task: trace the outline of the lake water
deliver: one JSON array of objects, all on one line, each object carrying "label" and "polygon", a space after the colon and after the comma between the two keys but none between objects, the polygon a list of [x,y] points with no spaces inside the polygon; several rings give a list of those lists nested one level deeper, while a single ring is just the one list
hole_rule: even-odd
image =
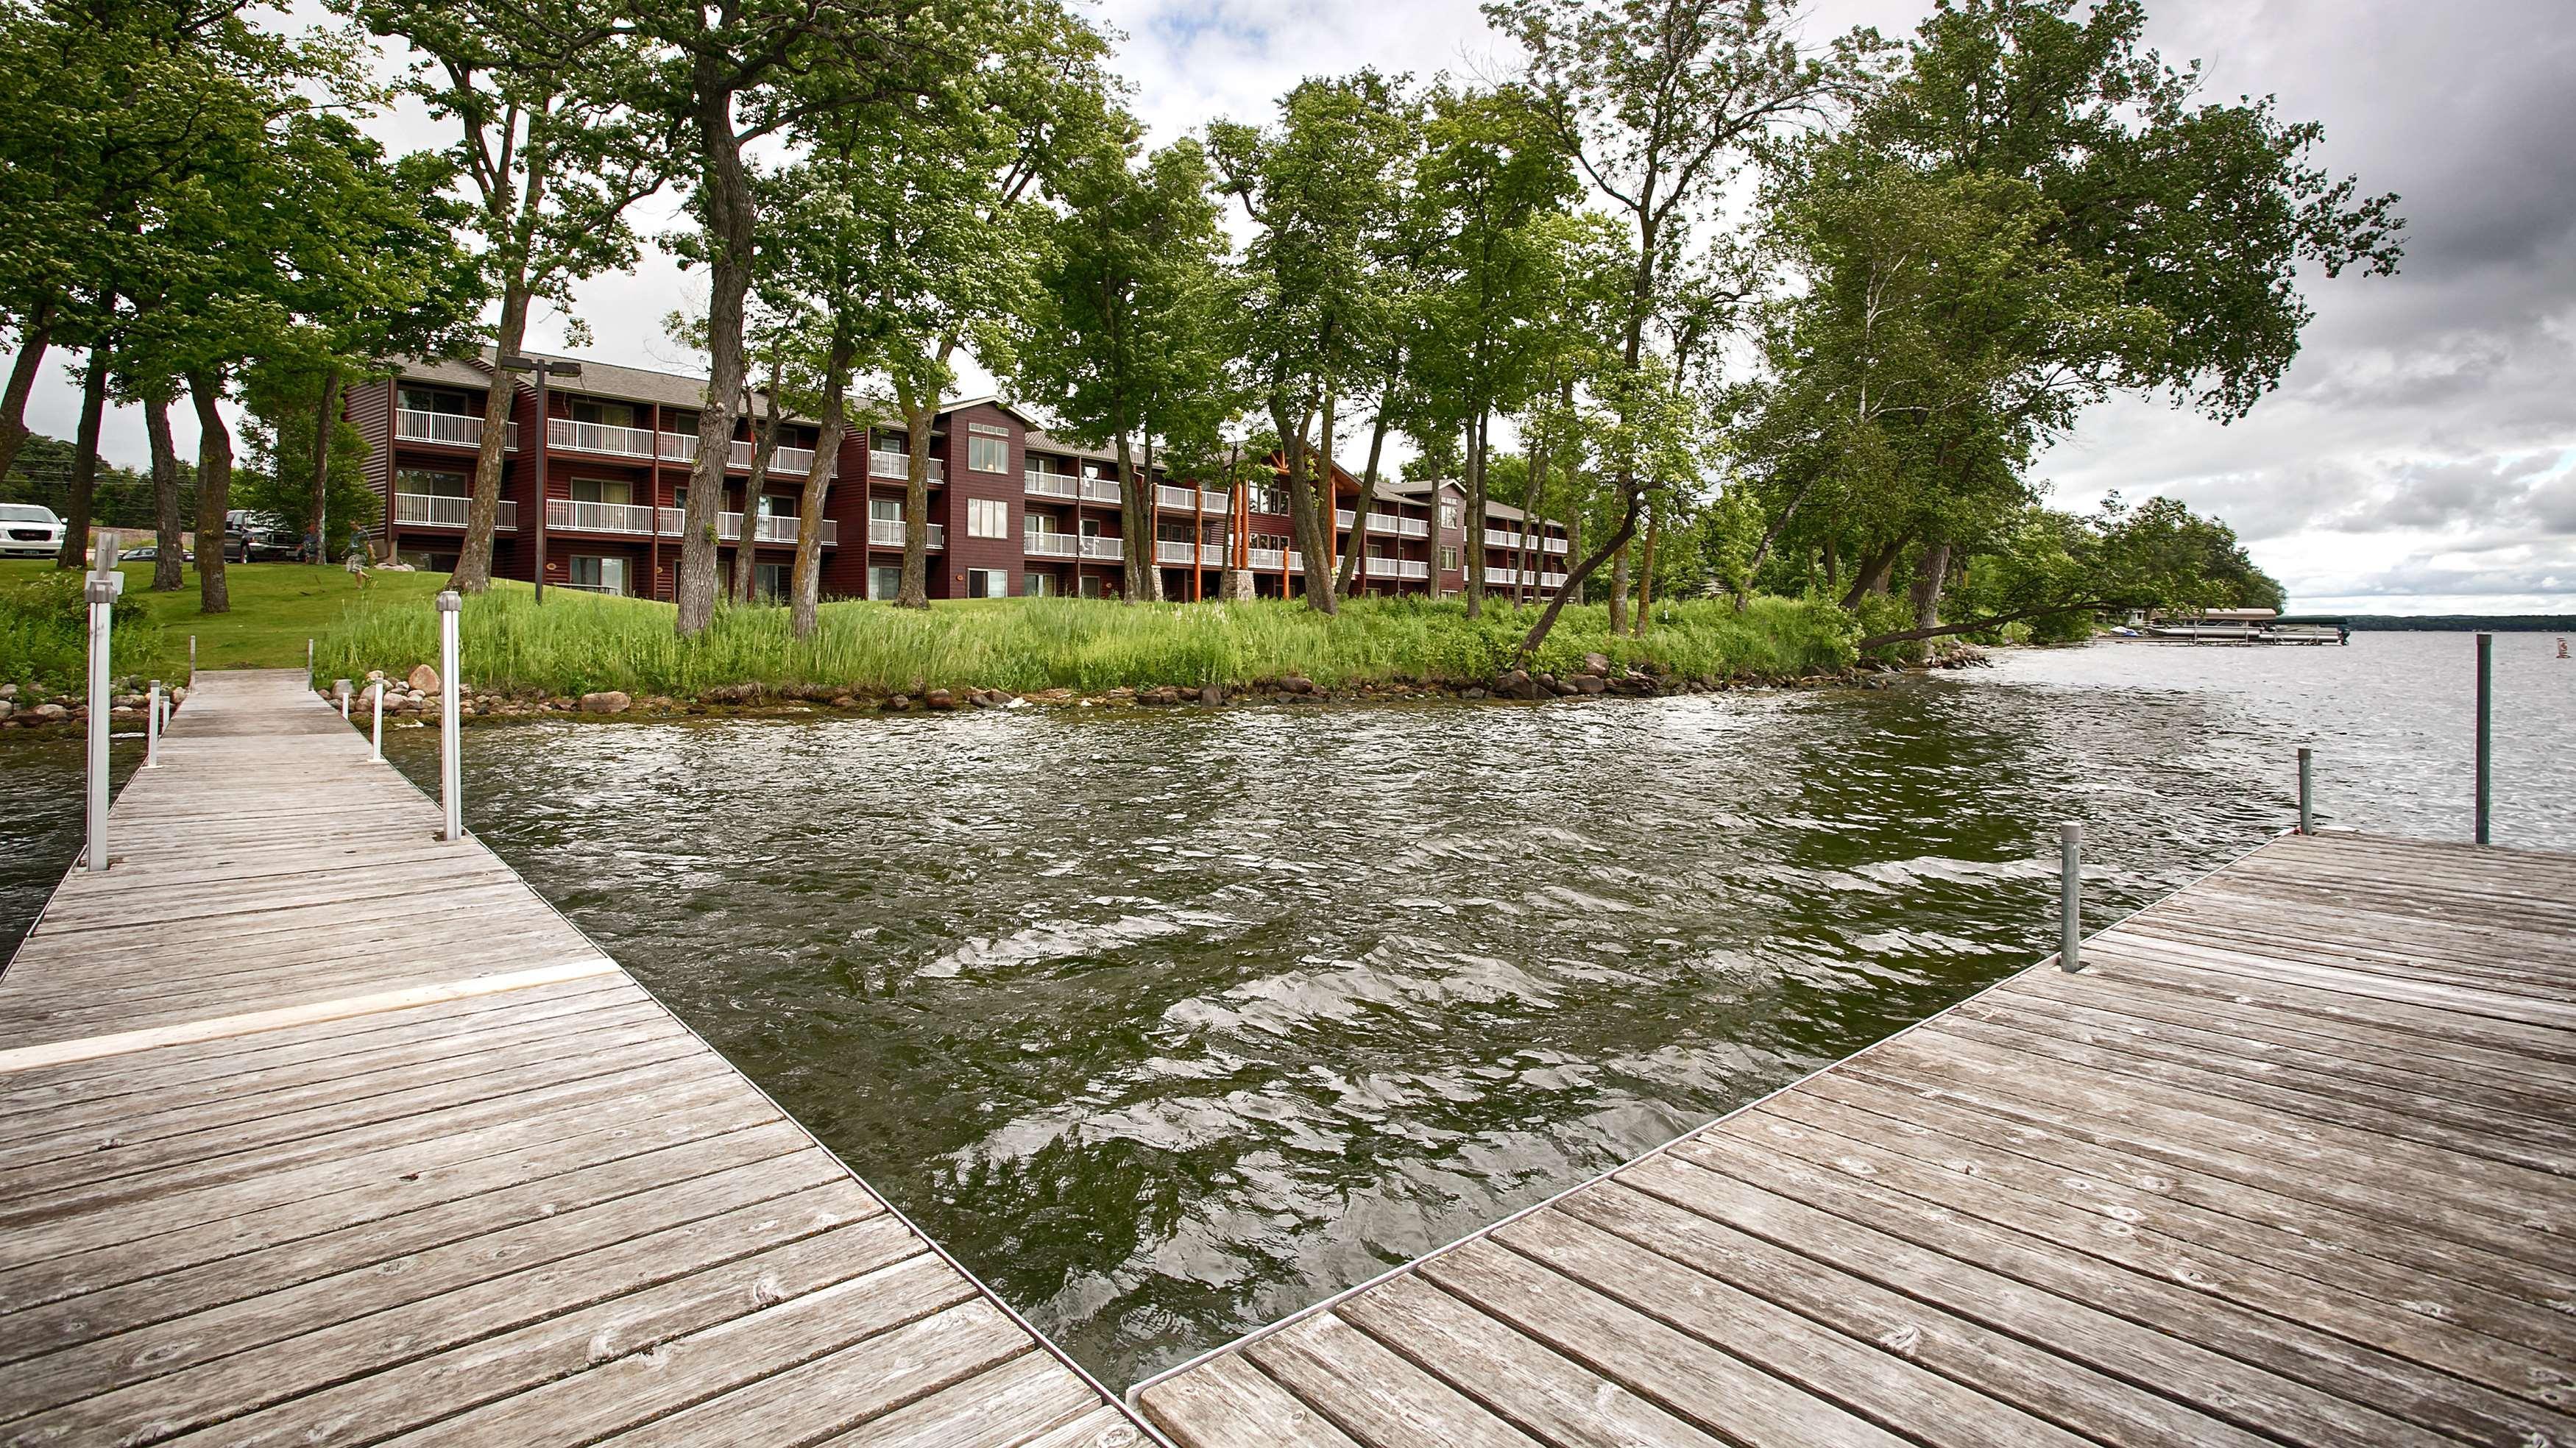
[{"label": "lake water", "polygon": [[[523,724],[467,732],[468,821],[478,834],[934,1236],[1105,1378],[1119,1385],[1370,1276],[1571,1184],[1935,1010],[2052,948],[2057,822],[2085,822],[2088,908],[2097,927],[2227,861],[2293,821],[2296,746],[2314,745],[2325,822],[2446,838],[2469,832],[2472,648],[2468,635],[2359,634],[2348,648],[2266,650],[2124,645],[2006,655],[1996,668],[1860,690],[1563,703],[841,717],[648,725]],[[2544,635],[2497,637],[2497,841],[2576,850],[2576,670]],[[77,846],[77,745],[13,740],[0,750],[0,949],[12,945]],[[388,750],[416,780],[434,780],[434,730],[393,733]]]}]

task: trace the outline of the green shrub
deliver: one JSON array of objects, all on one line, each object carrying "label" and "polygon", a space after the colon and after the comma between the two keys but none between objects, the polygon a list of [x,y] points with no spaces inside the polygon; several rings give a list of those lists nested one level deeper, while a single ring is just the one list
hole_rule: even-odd
[{"label": "green shrub", "polygon": [[[87,676],[87,608],[84,573],[71,570],[45,570],[0,590],[0,681],[58,691],[76,691],[85,685]],[[164,631],[150,619],[139,598],[129,591],[119,595],[111,610],[111,675],[118,679],[139,678],[156,671],[172,678]]]}]

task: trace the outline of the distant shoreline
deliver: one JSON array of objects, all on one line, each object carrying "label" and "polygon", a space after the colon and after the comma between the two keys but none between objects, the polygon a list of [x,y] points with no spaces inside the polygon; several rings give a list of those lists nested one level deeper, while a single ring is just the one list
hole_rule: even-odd
[{"label": "distant shoreline", "polygon": [[2289,614],[2276,621],[2284,623],[2342,621],[2355,632],[2402,631],[2429,632],[2543,632],[2576,633],[2576,615],[2437,615],[2415,616],[2374,615]]}]

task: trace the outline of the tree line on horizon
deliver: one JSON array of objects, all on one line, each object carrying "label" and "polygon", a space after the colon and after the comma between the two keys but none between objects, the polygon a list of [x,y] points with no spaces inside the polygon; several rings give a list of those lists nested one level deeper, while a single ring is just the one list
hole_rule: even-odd
[{"label": "tree line on horizon", "polygon": [[[1456,478],[1467,497],[1466,610],[1526,606],[1532,651],[1570,599],[1606,598],[1614,633],[1650,628],[1655,598],[1703,592],[1821,597],[1855,613],[1870,647],[2022,624],[2048,631],[2103,607],[2281,603],[2226,525],[2162,498],[2077,515],[2044,507],[2038,462],[2090,404],[2126,393],[2233,421],[2281,381],[2309,316],[2303,272],[2392,274],[2401,255],[2395,203],[2315,164],[2321,130],[2255,98],[2220,104],[2146,45],[2137,0],[1939,0],[1913,36],[1801,39],[1793,6],[1754,0],[1489,0],[1484,14],[1524,63],[1496,82],[1360,72],[1301,80],[1269,110],[1148,149],[1100,31],[1062,0],[333,0],[334,25],[287,34],[240,0],[34,0],[0,18],[0,308],[17,353],[0,400],[0,476],[26,446],[25,401],[49,353],[78,354],[83,403],[63,488],[75,540],[86,535],[104,407],[144,409],[158,528],[213,536],[231,502],[235,444],[218,403],[247,408],[265,485],[312,529],[371,514],[341,402],[396,357],[521,352],[532,310],[638,258],[637,204],[673,191],[686,210],[661,244],[706,279],[706,307],[669,324],[710,362],[678,561],[676,629],[694,636],[719,607],[717,522],[735,427],[750,424],[757,488],[789,414],[819,422],[788,599],[797,635],[813,632],[830,462],[852,426],[899,427],[909,439],[901,606],[925,604],[930,425],[970,356],[1063,435],[1117,456],[1131,538],[1155,534],[1150,469],[1285,492],[1294,548],[1328,558],[1337,470],[1358,480],[1359,537],[1401,446],[1404,475]],[[1492,502],[1566,520],[1574,537],[1561,590],[1489,586],[1479,545]],[[510,388],[491,388],[455,586],[488,588]],[[422,106],[449,137],[437,150],[390,156],[360,122],[399,100]],[[1357,550],[1304,576],[1304,602],[1329,614],[1352,589]],[[177,459],[167,419],[184,398],[200,424],[193,467]],[[1159,596],[1150,550],[1128,549],[1126,599]],[[218,549],[199,560],[201,607],[226,607]],[[399,40],[408,62],[388,77],[377,42]],[[153,586],[183,586],[173,546]]]}]

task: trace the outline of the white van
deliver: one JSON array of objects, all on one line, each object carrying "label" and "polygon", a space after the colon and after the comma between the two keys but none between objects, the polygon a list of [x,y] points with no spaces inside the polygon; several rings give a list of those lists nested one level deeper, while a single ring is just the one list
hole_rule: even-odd
[{"label": "white van", "polygon": [[64,534],[63,522],[49,509],[40,505],[21,503],[0,503],[0,557],[53,557],[60,551]]}]

